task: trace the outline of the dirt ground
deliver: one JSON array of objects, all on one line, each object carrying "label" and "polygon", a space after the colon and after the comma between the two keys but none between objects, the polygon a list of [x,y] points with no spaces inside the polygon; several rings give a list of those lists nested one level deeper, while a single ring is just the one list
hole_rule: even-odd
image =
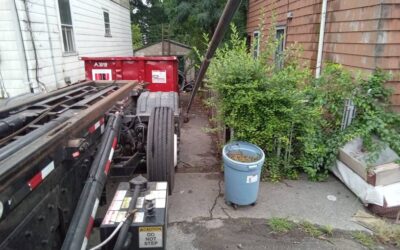
[{"label": "dirt ground", "polygon": [[[216,172],[221,169],[221,163],[217,156],[217,150],[214,136],[213,137],[205,131],[209,128],[208,117],[208,113],[203,104],[201,99],[197,97],[194,101],[189,116],[189,123],[183,123],[183,118],[181,124],[180,159],[177,169],[177,173],[199,173]],[[182,114],[186,113],[186,108],[190,99],[190,93],[181,93],[180,98],[180,105],[182,110]]]}]

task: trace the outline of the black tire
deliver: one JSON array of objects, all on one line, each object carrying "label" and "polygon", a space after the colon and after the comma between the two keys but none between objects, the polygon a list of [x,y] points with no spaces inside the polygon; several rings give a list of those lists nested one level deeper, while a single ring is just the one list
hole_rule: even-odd
[{"label": "black tire", "polygon": [[174,165],[174,122],[173,111],[168,107],[157,107],[152,110],[149,120],[147,142],[147,173],[149,181],[167,181],[169,189],[170,196],[174,187],[175,166]]}]

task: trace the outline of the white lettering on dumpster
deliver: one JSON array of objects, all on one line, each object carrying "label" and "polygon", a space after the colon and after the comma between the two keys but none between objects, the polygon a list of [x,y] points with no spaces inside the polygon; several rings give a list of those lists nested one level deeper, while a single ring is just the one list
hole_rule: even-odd
[{"label": "white lettering on dumpster", "polygon": [[96,67],[107,67],[108,65],[108,63],[106,62],[95,62],[94,65]]},{"label": "white lettering on dumpster", "polygon": [[162,227],[140,227],[139,230],[139,248],[151,248],[162,247],[163,245],[163,236]]},{"label": "white lettering on dumpster", "polygon": [[258,181],[258,175],[251,175],[247,176],[247,178],[246,183],[251,184],[249,183],[254,183]]},{"label": "white lettering on dumpster", "polygon": [[159,83],[163,84],[167,83],[166,71],[164,70],[152,70],[152,83]]}]

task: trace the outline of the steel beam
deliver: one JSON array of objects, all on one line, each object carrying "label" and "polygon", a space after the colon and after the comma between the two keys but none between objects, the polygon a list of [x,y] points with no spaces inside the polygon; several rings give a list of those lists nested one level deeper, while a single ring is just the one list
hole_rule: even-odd
[{"label": "steel beam", "polygon": [[92,229],[100,198],[106,182],[110,168],[111,160],[115,148],[115,144],[121,127],[122,117],[118,112],[115,116],[111,116],[107,124],[102,140],[91,167],[87,181],[82,192],[62,247],[62,250],[86,249],[90,234]]},{"label": "steel beam", "polygon": [[82,87],[90,85],[92,85],[96,82],[92,81],[86,81],[86,82],[75,84],[49,93],[36,95],[31,98],[22,100],[23,101],[18,101],[14,103],[13,104],[0,109],[0,118],[3,118],[8,116],[11,112],[15,110],[19,110],[26,106],[32,105],[36,103],[47,99],[67,92]]}]

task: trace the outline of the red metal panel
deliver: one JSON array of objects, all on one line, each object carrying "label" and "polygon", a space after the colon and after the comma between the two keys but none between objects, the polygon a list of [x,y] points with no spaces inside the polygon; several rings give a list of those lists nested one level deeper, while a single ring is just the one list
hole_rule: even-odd
[{"label": "red metal panel", "polygon": [[164,92],[173,91],[178,92],[177,78],[176,74],[171,74],[171,72],[177,72],[177,64],[172,63],[168,61],[145,61],[145,81],[153,83],[148,86],[149,90],[153,92],[159,91]]},{"label": "red metal panel", "polygon": [[134,79],[140,81],[144,81],[144,79],[143,74],[144,76],[143,60],[124,60],[122,64],[122,71],[123,79]]},{"label": "red metal panel", "polygon": [[[84,57],[81,59],[85,61],[85,72],[87,80],[135,80],[151,83],[146,87],[151,91],[156,92],[154,91],[170,92],[168,91],[178,92],[179,89],[178,84],[178,61],[176,57]],[[111,69],[111,79],[109,73]]]}]

